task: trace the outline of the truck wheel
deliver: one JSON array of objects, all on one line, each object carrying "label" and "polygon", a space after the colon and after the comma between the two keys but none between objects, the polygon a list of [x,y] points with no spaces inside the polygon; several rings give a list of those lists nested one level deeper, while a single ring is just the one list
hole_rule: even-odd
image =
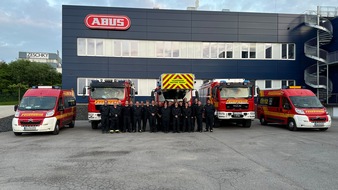
[{"label": "truck wheel", "polygon": [[250,128],[251,126],[251,120],[243,120],[242,122],[242,126],[246,128]]},{"label": "truck wheel", "polygon": [[327,128],[321,128],[318,130],[323,131],[325,131],[329,129]]},{"label": "truck wheel", "polygon": [[21,136],[22,134],[23,133],[15,132],[14,131],[14,135],[17,136]]},{"label": "truck wheel", "polygon": [[98,122],[94,121],[91,122],[92,129],[97,129],[98,127]]},{"label": "truck wheel", "polygon": [[295,119],[289,119],[288,123],[288,127],[290,131],[297,131],[297,129],[298,129],[294,120]]},{"label": "truck wheel", "polygon": [[261,125],[267,125],[267,123],[264,117],[265,116],[261,116],[260,121]]},{"label": "truck wheel", "polygon": [[73,121],[69,124],[69,128],[74,128],[75,124],[75,120],[71,120]]},{"label": "truck wheel", "polygon": [[60,131],[59,126],[59,125],[57,122],[54,129],[55,130],[51,133],[54,135],[58,135],[59,133],[59,129]]}]

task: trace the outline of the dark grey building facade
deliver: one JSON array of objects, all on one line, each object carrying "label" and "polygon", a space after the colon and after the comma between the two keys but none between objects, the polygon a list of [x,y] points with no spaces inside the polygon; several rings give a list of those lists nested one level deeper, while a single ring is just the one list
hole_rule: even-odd
[{"label": "dark grey building facade", "polygon": [[[210,11],[146,9],[103,7],[76,6],[64,5],[62,13],[62,32],[63,88],[74,88],[78,96],[81,96],[83,86],[89,82],[85,79],[106,78],[127,78],[147,80],[158,79],[162,73],[194,73],[197,79],[201,80],[217,78],[243,78],[255,81],[258,86],[265,88],[271,88],[294,84],[301,85],[306,85],[304,78],[304,70],[317,62],[304,54],[304,43],[314,37],[317,33],[315,29],[304,24],[304,14],[281,14]],[[86,26],[86,19],[87,15],[118,15],[128,17],[130,21],[130,26],[127,30],[95,29]],[[151,95],[144,91],[139,97],[141,99]],[[329,69],[332,75],[338,71],[336,66]],[[141,81],[137,83],[140,92],[145,81]],[[334,84],[338,84],[337,78],[330,79]],[[78,98],[79,102],[86,102],[85,98]],[[332,92],[338,92],[337,87],[333,87]],[[331,50],[338,50],[336,46],[332,45]],[[151,88],[151,82],[146,88]]]}]

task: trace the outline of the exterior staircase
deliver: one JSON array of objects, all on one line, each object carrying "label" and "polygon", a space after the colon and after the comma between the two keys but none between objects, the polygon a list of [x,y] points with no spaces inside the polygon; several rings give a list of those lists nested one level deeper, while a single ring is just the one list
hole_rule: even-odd
[{"label": "exterior staircase", "polygon": [[324,101],[331,97],[333,86],[332,81],[328,77],[327,70],[330,64],[338,63],[338,52],[329,53],[329,52],[321,48],[321,46],[328,44],[331,42],[333,35],[333,28],[330,20],[338,15],[338,7],[318,7],[318,11],[308,11],[305,15],[305,25],[313,28],[317,30],[317,37],[311,39],[304,43],[304,51],[306,56],[317,61],[317,63],[312,65],[305,69],[304,74],[304,79],[306,84],[311,87],[317,89],[318,95],[320,100]]}]

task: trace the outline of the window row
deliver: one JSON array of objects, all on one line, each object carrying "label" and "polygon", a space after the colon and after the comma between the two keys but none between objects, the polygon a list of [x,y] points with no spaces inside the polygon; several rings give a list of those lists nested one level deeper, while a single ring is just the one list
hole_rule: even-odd
[{"label": "window row", "polygon": [[158,58],[174,58],[197,59],[263,59],[286,60],[295,60],[295,44],[285,43],[229,43],[207,42],[189,42],[167,41],[156,41],[134,40],[103,39],[86,38],[77,38],[77,56],[95,56],[118,57],[135,57]]}]

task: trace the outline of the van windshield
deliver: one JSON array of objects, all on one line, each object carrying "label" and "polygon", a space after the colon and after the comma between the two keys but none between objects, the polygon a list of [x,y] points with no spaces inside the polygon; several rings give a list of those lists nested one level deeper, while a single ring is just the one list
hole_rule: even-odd
[{"label": "van windshield", "polygon": [[220,97],[223,98],[248,98],[251,94],[250,88],[246,87],[225,87],[227,88],[222,88],[222,90],[220,92]]},{"label": "van windshield", "polygon": [[290,98],[292,102],[293,105],[298,108],[323,108],[323,106],[319,100],[316,96],[291,96]]},{"label": "van windshield", "polygon": [[18,110],[51,110],[55,107],[56,101],[57,98],[55,97],[46,96],[40,97],[35,97],[29,96],[27,97],[23,97],[20,104],[18,108]]},{"label": "van windshield", "polygon": [[124,88],[116,88],[111,87],[107,88],[92,88],[90,94],[91,98],[96,99],[120,99],[118,100],[124,99]]}]

